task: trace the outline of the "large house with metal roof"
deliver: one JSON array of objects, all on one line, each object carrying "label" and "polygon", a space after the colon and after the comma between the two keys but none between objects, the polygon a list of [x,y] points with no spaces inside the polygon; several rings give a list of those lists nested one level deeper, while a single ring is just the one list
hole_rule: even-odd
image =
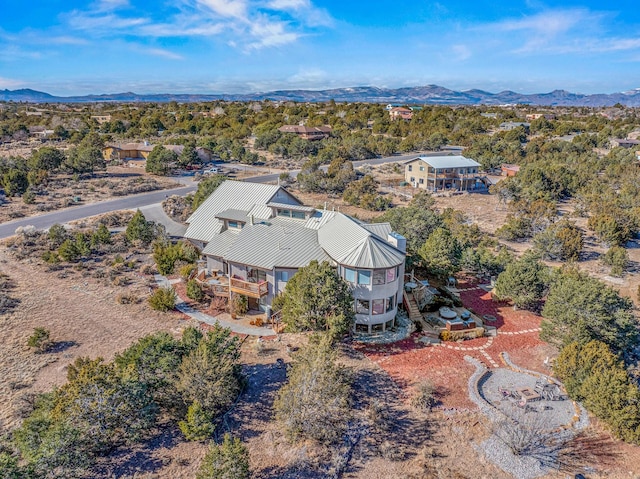
[{"label": "large house with metal roof", "polygon": [[402,301],[406,238],[392,231],[389,223],[365,224],[340,212],[316,209],[304,205],[280,185],[267,185],[227,180],[217,188],[187,221],[189,225],[184,237],[202,249],[207,271],[228,283],[228,288],[221,286],[223,294],[244,294],[250,299],[250,307],[267,311],[274,297],[283,291],[288,281],[298,270],[314,260],[330,262],[342,278],[350,284],[354,300],[355,321],[354,330],[364,332],[383,331],[394,324],[398,303]]},{"label": "large house with metal roof", "polygon": [[485,188],[484,179],[478,174],[480,165],[477,161],[461,156],[435,156],[431,157],[421,156],[405,162],[405,181],[414,187],[428,190],[433,192],[447,190],[467,191]]}]

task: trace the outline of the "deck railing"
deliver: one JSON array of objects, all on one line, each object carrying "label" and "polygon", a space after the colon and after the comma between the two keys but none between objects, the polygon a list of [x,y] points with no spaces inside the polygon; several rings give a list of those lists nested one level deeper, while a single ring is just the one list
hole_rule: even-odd
[{"label": "deck railing", "polygon": [[264,281],[257,283],[247,281],[235,278],[230,278],[230,285],[231,291],[248,296],[255,298],[259,298],[268,294],[268,283]]}]

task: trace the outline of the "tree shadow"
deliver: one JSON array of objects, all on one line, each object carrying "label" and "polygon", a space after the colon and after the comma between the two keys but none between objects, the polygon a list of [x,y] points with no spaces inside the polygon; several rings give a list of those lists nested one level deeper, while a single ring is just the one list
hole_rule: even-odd
[{"label": "tree shadow", "polygon": [[106,457],[99,460],[91,469],[92,477],[135,477],[139,474],[156,473],[166,465],[166,460],[156,455],[160,449],[172,449],[182,442],[183,438],[178,428],[173,425],[164,425],[156,434],[144,442],[131,447],[124,446],[117,449]]},{"label": "tree shadow", "polygon": [[227,425],[229,429],[240,431],[240,436],[244,439],[258,436],[263,433],[258,424],[269,422],[273,415],[272,407],[278,390],[286,383],[286,373],[287,369],[284,361],[275,359],[272,363],[264,364],[244,365],[243,370],[247,384],[237,404],[227,415]]},{"label": "tree shadow", "polygon": [[59,341],[53,343],[47,350],[48,353],[60,353],[65,351],[73,347],[78,346],[78,343],[74,341]]}]

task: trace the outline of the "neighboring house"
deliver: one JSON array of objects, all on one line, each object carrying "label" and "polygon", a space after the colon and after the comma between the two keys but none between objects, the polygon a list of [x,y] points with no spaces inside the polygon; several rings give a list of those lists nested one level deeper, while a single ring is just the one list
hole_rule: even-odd
[{"label": "neighboring house", "polygon": [[48,139],[54,134],[54,130],[50,129],[46,129],[45,127],[41,126],[29,126],[28,129],[29,133],[29,137],[37,138],[42,139]]},{"label": "neighboring house", "polygon": [[388,223],[366,224],[339,212],[315,209],[301,204],[297,199],[280,186],[227,180],[218,187],[187,221],[189,225],[185,237],[201,249],[206,260],[208,272],[224,274],[228,280],[228,290],[223,289],[223,294],[240,293],[250,298],[250,307],[266,311],[275,296],[283,291],[289,279],[302,267],[307,265],[313,260],[330,262],[342,278],[350,284],[354,300],[355,321],[354,330],[366,332],[383,331],[394,325],[398,304],[402,299],[406,243],[405,238],[392,231]]},{"label": "neighboring house", "polygon": [[[201,147],[196,147],[195,150],[198,157],[201,162],[204,163],[208,162],[212,160],[214,156],[213,152],[207,148]],[[165,148],[176,153],[179,157],[184,150],[184,145],[164,145]]]},{"label": "neighboring house", "polygon": [[285,133],[291,133],[295,134],[299,137],[306,140],[318,140],[328,138],[332,130],[330,126],[313,127],[309,127],[301,125],[285,125],[281,127],[280,126],[279,131]]},{"label": "neighboring house", "polygon": [[399,119],[407,120],[411,120],[413,115],[413,110],[409,108],[403,107],[396,107],[389,110],[390,119],[394,120]]},{"label": "neighboring house", "polygon": [[509,131],[519,127],[523,127],[524,128],[526,132],[528,132],[530,128],[530,123],[526,122],[514,122],[510,121],[508,122],[504,122],[500,124],[500,129],[503,131]]},{"label": "neighboring house", "polygon": [[516,176],[520,169],[520,165],[510,164],[504,164],[502,165],[501,166],[501,171],[503,176],[511,177]]},{"label": "neighboring house", "polygon": [[124,161],[135,160],[146,160],[153,148],[154,147],[147,142],[141,143],[130,143],[115,145],[107,145],[103,150],[103,157],[107,160],[113,160],[115,159]]},{"label": "neighboring house", "polygon": [[546,113],[535,113],[533,114],[528,114],[524,117],[528,121],[530,121],[542,118],[544,117],[545,119],[550,121],[555,119],[556,118],[554,114]]},{"label": "neighboring house", "polygon": [[419,157],[405,162],[405,180],[413,186],[431,191],[452,190],[473,190],[482,189],[486,186],[484,181],[478,174],[480,164],[474,160],[461,156],[437,156],[435,157]]},{"label": "neighboring house", "polygon": [[94,120],[98,123],[101,124],[106,123],[111,121],[111,115],[92,115],[90,118]]},{"label": "neighboring house", "polygon": [[619,147],[626,148],[635,148],[639,146],[640,144],[640,140],[632,139],[627,139],[611,139],[610,142],[611,148]]}]

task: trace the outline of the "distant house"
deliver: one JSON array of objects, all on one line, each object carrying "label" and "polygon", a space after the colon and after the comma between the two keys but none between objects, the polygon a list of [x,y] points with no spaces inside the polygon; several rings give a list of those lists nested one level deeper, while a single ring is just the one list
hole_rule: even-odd
[{"label": "distant house", "polygon": [[431,191],[452,190],[464,191],[482,189],[486,186],[484,181],[478,174],[480,164],[474,160],[461,156],[438,156],[434,157],[418,157],[404,163],[405,167],[405,180],[413,186]]},{"label": "distant house", "polygon": [[546,113],[534,113],[532,114],[528,114],[525,116],[526,120],[530,121],[542,118],[544,118],[547,120],[555,120],[555,117],[556,118],[554,114]]},{"label": "distant house", "polygon": [[279,131],[285,133],[291,133],[295,134],[299,137],[306,140],[318,140],[328,138],[331,132],[331,126],[312,127],[308,127],[303,125],[285,125],[281,127],[280,126]]},{"label": "distant house", "polygon": [[610,142],[611,148],[619,147],[626,148],[634,148],[639,146],[640,144],[640,140],[632,139],[626,138],[628,139],[610,139]]},{"label": "distant house", "polygon": [[[313,261],[327,261],[336,268],[336,273],[347,282],[352,292],[355,317],[354,330],[364,332],[383,331],[393,326],[403,295],[406,238],[391,231],[389,223],[365,224],[340,212],[317,209],[303,205],[281,186],[227,180],[219,186],[189,218],[185,237],[200,248],[206,260],[206,270],[200,270],[197,277],[210,286],[213,294],[230,298],[232,293],[248,296],[250,308],[268,312],[274,298],[281,293],[298,270]],[[206,278],[208,274],[216,276],[209,283]]]},{"label": "distant house", "polygon": [[[203,163],[209,162],[213,159],[214,155],[210,149],[202,147],[196,147],[195,150],[199,160]],[[184,145],[164,145],[165,148],[176,153],[179,157],[184,150]]]},{"label": "distant house", "polygon": [[413,110],[409,108],[405,107],[395,107],[389,110],[390,119],[394,120],[399,119],[407,120],[411,120],[413,115]]},{"label": "distant house", "polygon": [[28,126],[29,137],[43,139],[48,139],[54,134],[54,130],[50,129],[47,129],[43,126]]},{"label": "distant house", "polygon": [[147,142],[135,143],[115,144],[107,145],[103,150],[103,156],[105,160],[138,161],[146,160],[153,148],[154,147]]},{"label": "distant house", "polygon": [[530,128],[530,123],[526,122],[514,122],[510,121],[508,122],[504,122],[500,124],[500,129],[503,131],[510,131],[514,129],[519,127],[523,127],[524,128],[526,132],[528,132]]},{"label": "distant house", "polygon": [[111,120],[111,115],[92,115],[90,118],[96,121],[97,123],[101,124],[112,121]]},{"label": "distant house", "polygon": [[510,164],[504,164],[502,165],[501,166],[501,171],[503,176],[511,177],[516,176],[520,169],[520,165]]}]

